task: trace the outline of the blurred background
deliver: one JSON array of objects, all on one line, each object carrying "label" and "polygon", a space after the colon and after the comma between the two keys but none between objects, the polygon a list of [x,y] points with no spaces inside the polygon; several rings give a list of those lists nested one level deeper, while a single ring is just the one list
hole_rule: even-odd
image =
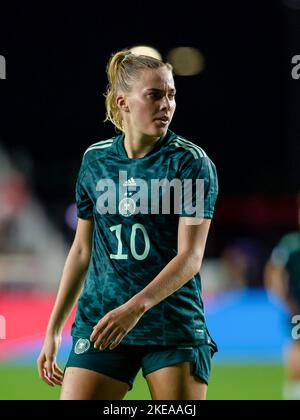
[{"label": "blurred background", "polygon": [[[0,399],[53,399],[58,397],[59,389],[50,389],[38,379],[35,365],[67,253],[73,239],[76,220],[74,201],[75,184],[83,153],[89,145],[115,135],[113,126],[105,122],[104,94],[106,87],[105,66],[111,54],[121,49],[142,46],[151,47],[174,66],[177,95],[177,110],[170,129],[201,146],[218,167],[220,193],[201,271],[208,327],[219,346],[219,353],[215,356],[208,399],[281,399],[284,379],[284,350],[291,337],[286,324],[287,309],[282,301],[264,288],[264,268],[273,248],[284,234],[298,229],[296,195],[300,188],[300,117],[300,81],[292,77],[292,58],[300,53],[300,0],[262,1],[254,0],[240,2],[192,2],[176,5],[128,2],[122,6],[103,4],[62,4],[52,8],[27,2],[2,8],[0,19],[0,55],[5,58],[6,80],[0,80]],[[127,399],[147,399],[151,397],[140,373],[133,390],[127,394]],[[70,328],[74,313],[66,325],[59,361],[63,367],[70,347]]]}]

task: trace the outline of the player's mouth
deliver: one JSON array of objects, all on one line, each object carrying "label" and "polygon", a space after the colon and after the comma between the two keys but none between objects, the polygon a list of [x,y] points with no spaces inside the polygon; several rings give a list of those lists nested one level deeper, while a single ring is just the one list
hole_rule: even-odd
[{"label": "player's mouth", "polygon": [[162,116],[164,117],[157,118],[154,120],[159,122],[163,125],[168,125],[170,121],[168,117],[166,116]]}]

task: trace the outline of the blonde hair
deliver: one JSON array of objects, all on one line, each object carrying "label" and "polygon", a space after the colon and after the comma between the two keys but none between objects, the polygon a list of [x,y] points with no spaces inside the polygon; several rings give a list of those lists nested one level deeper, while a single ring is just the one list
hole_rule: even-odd
[{"label": "blonde hair", "polygon": [[133,54],[130,50],[123,50],[114,54],[109,61],[106,69],[108,80],[108,86],[105,94],[106,116],[105,121],[111,121],[119,131],[123,131],[122,124],[122,117],[116,102],[116,96],[118,91],[120,90],[124,92],[130,92],[132,86],[139,76],[139,72],[143,69],[156,69],[165,67],[172,72],[172,65],[150,56]]}]

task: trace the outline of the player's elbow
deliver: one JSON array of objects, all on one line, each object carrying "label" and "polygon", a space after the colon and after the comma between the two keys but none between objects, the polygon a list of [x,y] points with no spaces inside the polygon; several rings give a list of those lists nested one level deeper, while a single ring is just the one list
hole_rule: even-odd
[{"label": "player's elbow", "polygon": [[202,263],[203,257],[203,255],[197,255],[193,258],[195,259],[194,266],[194,272],[195,270],[194,274],[198,273],[200,271]]},{"label": "player's elbow", "polygon": [[202,264],[203,256],[203,252],[200,252],[199,250],[196,252],[191,252],[187,253],[186,258],[186,260],[185,260],[188,266],[191,271],[192,276],[193,275],[197,274],[200,270]]},{"label": "player's elbow", "polygon": [[73,257],[76,261],[82,268],[83,269],[87,269],[88,266],[90,261],[91,253],[91,248],[90,246],[86,246],[79,244],[74,243],[72,247],[71,252]]}]

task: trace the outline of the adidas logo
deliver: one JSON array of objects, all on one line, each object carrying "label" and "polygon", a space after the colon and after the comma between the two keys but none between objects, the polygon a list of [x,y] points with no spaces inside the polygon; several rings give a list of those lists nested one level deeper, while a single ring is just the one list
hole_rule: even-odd
[{"label": "adidas logo", "polygon": [[131,177],[131,178],[124,182],[123,185],[124,186],[136,186],[136,183],[133,177]]}]

